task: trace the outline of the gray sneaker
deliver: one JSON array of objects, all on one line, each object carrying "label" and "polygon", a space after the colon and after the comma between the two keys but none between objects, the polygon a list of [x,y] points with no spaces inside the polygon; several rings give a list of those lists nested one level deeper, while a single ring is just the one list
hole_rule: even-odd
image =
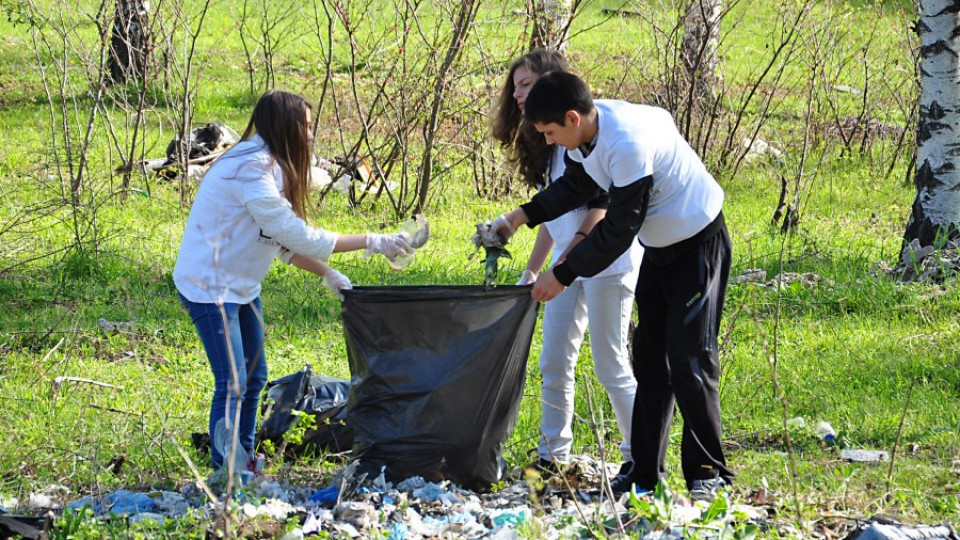
[{"label": "gray sneaker", "polygon": [[692,482],[691,488],[689,494],[691,500],[711,502],[716,496],[718,491],[727,485],[727,482],[720,476],[708,479],[699,479]]}]

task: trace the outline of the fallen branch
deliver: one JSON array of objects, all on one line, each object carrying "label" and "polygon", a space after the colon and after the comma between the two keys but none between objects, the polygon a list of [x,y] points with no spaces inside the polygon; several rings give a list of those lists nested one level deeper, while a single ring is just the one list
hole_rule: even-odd
[{"label": "fallen branch", "polygon": [[61,376],[55,378],[52,382],[51,396],[55,397],[62,386],[64,382],[68,382],[85,383],[105,388],[109,388],[117,390],[124,390],[121,386],[114,385],[97,381],[90,379],[75,377]]},{"label": "fallen branch", "polygon": [[626,16],[637,17],[643,17],[643,14],[639,11],[635,10],[621,9],[604,8],[600,10],[601,15],[607,16],[610,15]]}]

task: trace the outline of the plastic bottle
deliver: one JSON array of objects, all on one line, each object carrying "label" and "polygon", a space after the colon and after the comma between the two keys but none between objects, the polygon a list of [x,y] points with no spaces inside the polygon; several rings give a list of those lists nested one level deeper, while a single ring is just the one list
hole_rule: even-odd
[{"label": "plastic bottle", "polygon": [[[399,232],[407,234],[410,239],[411,245],[415,250],[424,244],[429,236],[428,222],[422,214],[417,214],[406,220],[401,226]],[[408,267],[413,261],[415,257],[415,251],[413,253],[398,256],[387,263],[395,270],[402,270]]]},{"label": "plastic bottle", "polygon": [[823,442],[830,446],[834,445],[836,441],[836,434],[832,426],[827,421],[819,421],[816,426],[814,432]]}]

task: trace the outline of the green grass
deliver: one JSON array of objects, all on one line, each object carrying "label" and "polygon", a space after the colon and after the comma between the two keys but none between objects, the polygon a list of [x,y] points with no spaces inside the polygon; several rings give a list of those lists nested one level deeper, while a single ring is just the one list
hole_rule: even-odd
[{"label": "green grass", "polygon": [[[764,161],[742,166],[736,175],[717,171],[726,193],[725,211],[734,246],[734,276],[749,268],[764,268],[770,278],[782,271],[818,273],[823,279],[817,287],[787,286],[781,291],[748,284],[730,285],[724,325],[722,402],[729,461],[738,474],[736,496],[745,497],[767,484],[783,505],[778,520],[792,521],[799,510],[802,528],[829,514],[866,517],[883,511],[911,521],[959,523],[960,373],[958,366],[960,291],[955,285],[905,285],[875,271],[880,261],[895,265],[914,190],[903,183],[908,151],[887,176],[896,140],[891,134],[872,141],[864,154],[843,155],[839,137],[818,128],[803,173],[800,226],[786,240],[769,222],[780,191],[778,169]],[[122,196],[111,170],[119,162],[100,122],[96,130],[84,206],[74,212],[68,204],[49,149],[50,115],[26,27],[1,19],[0,61],[0,263],[0,401],[4,409],[0,447],[0,495],[21,497],[51,483],[65,484],[77,495],[120,488],[176,488],[192,478],[176,449],[180,447],[198,464],[206,461],[190,448],[189,434],[204,429],[212,385],[202,348],[173,288],[171,273],[187,213],[176,185],[135,175],[133,187],[151,194]],[[433,185],[428,213],[434,237],[408,270],[394,273],[382,259],[338,254],[331,262],[359,285],[480,284],[483,263],[469,258],[474,225],[526,200],[522,189],[493,201],[475,196],[471,167],[460,165]],[[338,302],[316,277],[277,263],[265,281],[263,296],[271,377],[288,374],[308,363],[325,375],[349,377]],[[619,6],[621,2],[592,3],[574,28],[594,28],[575,36],[568,50],[574,65],[603,94],[645,100],[656,94],[656,58],[648,22],[627,18],[602,22],[598,8]],[[870,114],[892,125],[903,125],[903,111],[893,91],[910,70],[863,74],[860,62],[842,63],[868,39],[872,27],[902,28],[909,18],[903,5],[821,2],[812,22],[841,13],[838,44],[828,59],[836,69],[830,84],[874,85]],[[227,12],[219,11],[208,20],[200,50],[208,57],[195,100],[197,121],[222,120],[240,131],[251,107],[240,43]],[[724,39],[724,70],[731,89],[744,90],[767,48],[776,6],[742,1],[731,15],[741,20]],[[506,63],[524,41],[520,22],[505,9],[482,9],[465,61],[492,65],[461,82],[472,88],[490,75],[494,93]],[[791,180],[797,173],[804,129],[805,71],[796,62],[778,92],[777,106],[760,135],[788,152],[781,172]],[[799,503],[796,508],[783,425],[784,412],[772,382],[773,359],[792,417],[803,416],[809,426],[826,419],[837,429],[839,446],[891,450],[900,437],[888,492],[889,464],[844,464],[807,429],[791,433]],[[385,199],[350,209],[340,195],[331,192],[313,218],[318,225],[342,232],[393,230],[400,224]],[[525,463],[538,438],[540,327],[534,337],[521,411],[505,455],[512,466]],[[315,37],[301,46],[289,45],[281,54],[279,85],[318,97],[322,66]],[[616,456],[617,432],[601,386],[593,379],[589,348],[585,342],[578,367],[577,416],[585,421],[602,415],[588,407],[586,394],[601,403],[606,456]],[[148,157],[159,157],[172,134],[172,110],[158,99],[147,119]],[[898,33],[878,32],[868,53],[874,66],[910,65]],[[514,258],[502,264],[501,283],[514,283],[533,244],[534,233],[524,230],[510,245]],[[589,421],[574,423],[577,452],[601,452]],[[318,153],[337,156],[340,132],[331,127],[318,136]],[[97,328],[98,319],[135,322],[134,330],[108,335]],[[68,382],[52,393],[55,377],[83,377],[122,387],[113,389]],[[321,457],[304,463],[271,465],[280,476],[294,474],[290,467],[331,468]],[[679,471],[679,418],[668,457],[668,469]],[[818,94],[818,125],[829,125],[828,92]],[[857,101],[834,95],[845,116],[859,114]],[[106,467],[116,455],[127,459],[119,476]],[[323,126],[335,126],[330,100],[321,112]],[[350,65],[341,39],[335,49],[340,66]],[[76,95],[80,118],[90,97]],[[122,125],[123,111],[112,108],[111,119]]]}]

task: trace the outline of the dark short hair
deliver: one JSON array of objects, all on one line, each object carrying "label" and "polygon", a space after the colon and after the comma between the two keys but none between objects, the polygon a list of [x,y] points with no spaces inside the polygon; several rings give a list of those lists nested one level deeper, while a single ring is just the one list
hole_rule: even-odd
[{"label": "dark short hair", "polygon": [[540,76],[528,95],[525,104],[525,115],[528,121],[538,124],[556,123],[564,126],[566,111],[575,110],[582,114],[586,114],[593,110],[593,100],[590,90],[584,81],[575,75],[565,72],[553,71]]}]

